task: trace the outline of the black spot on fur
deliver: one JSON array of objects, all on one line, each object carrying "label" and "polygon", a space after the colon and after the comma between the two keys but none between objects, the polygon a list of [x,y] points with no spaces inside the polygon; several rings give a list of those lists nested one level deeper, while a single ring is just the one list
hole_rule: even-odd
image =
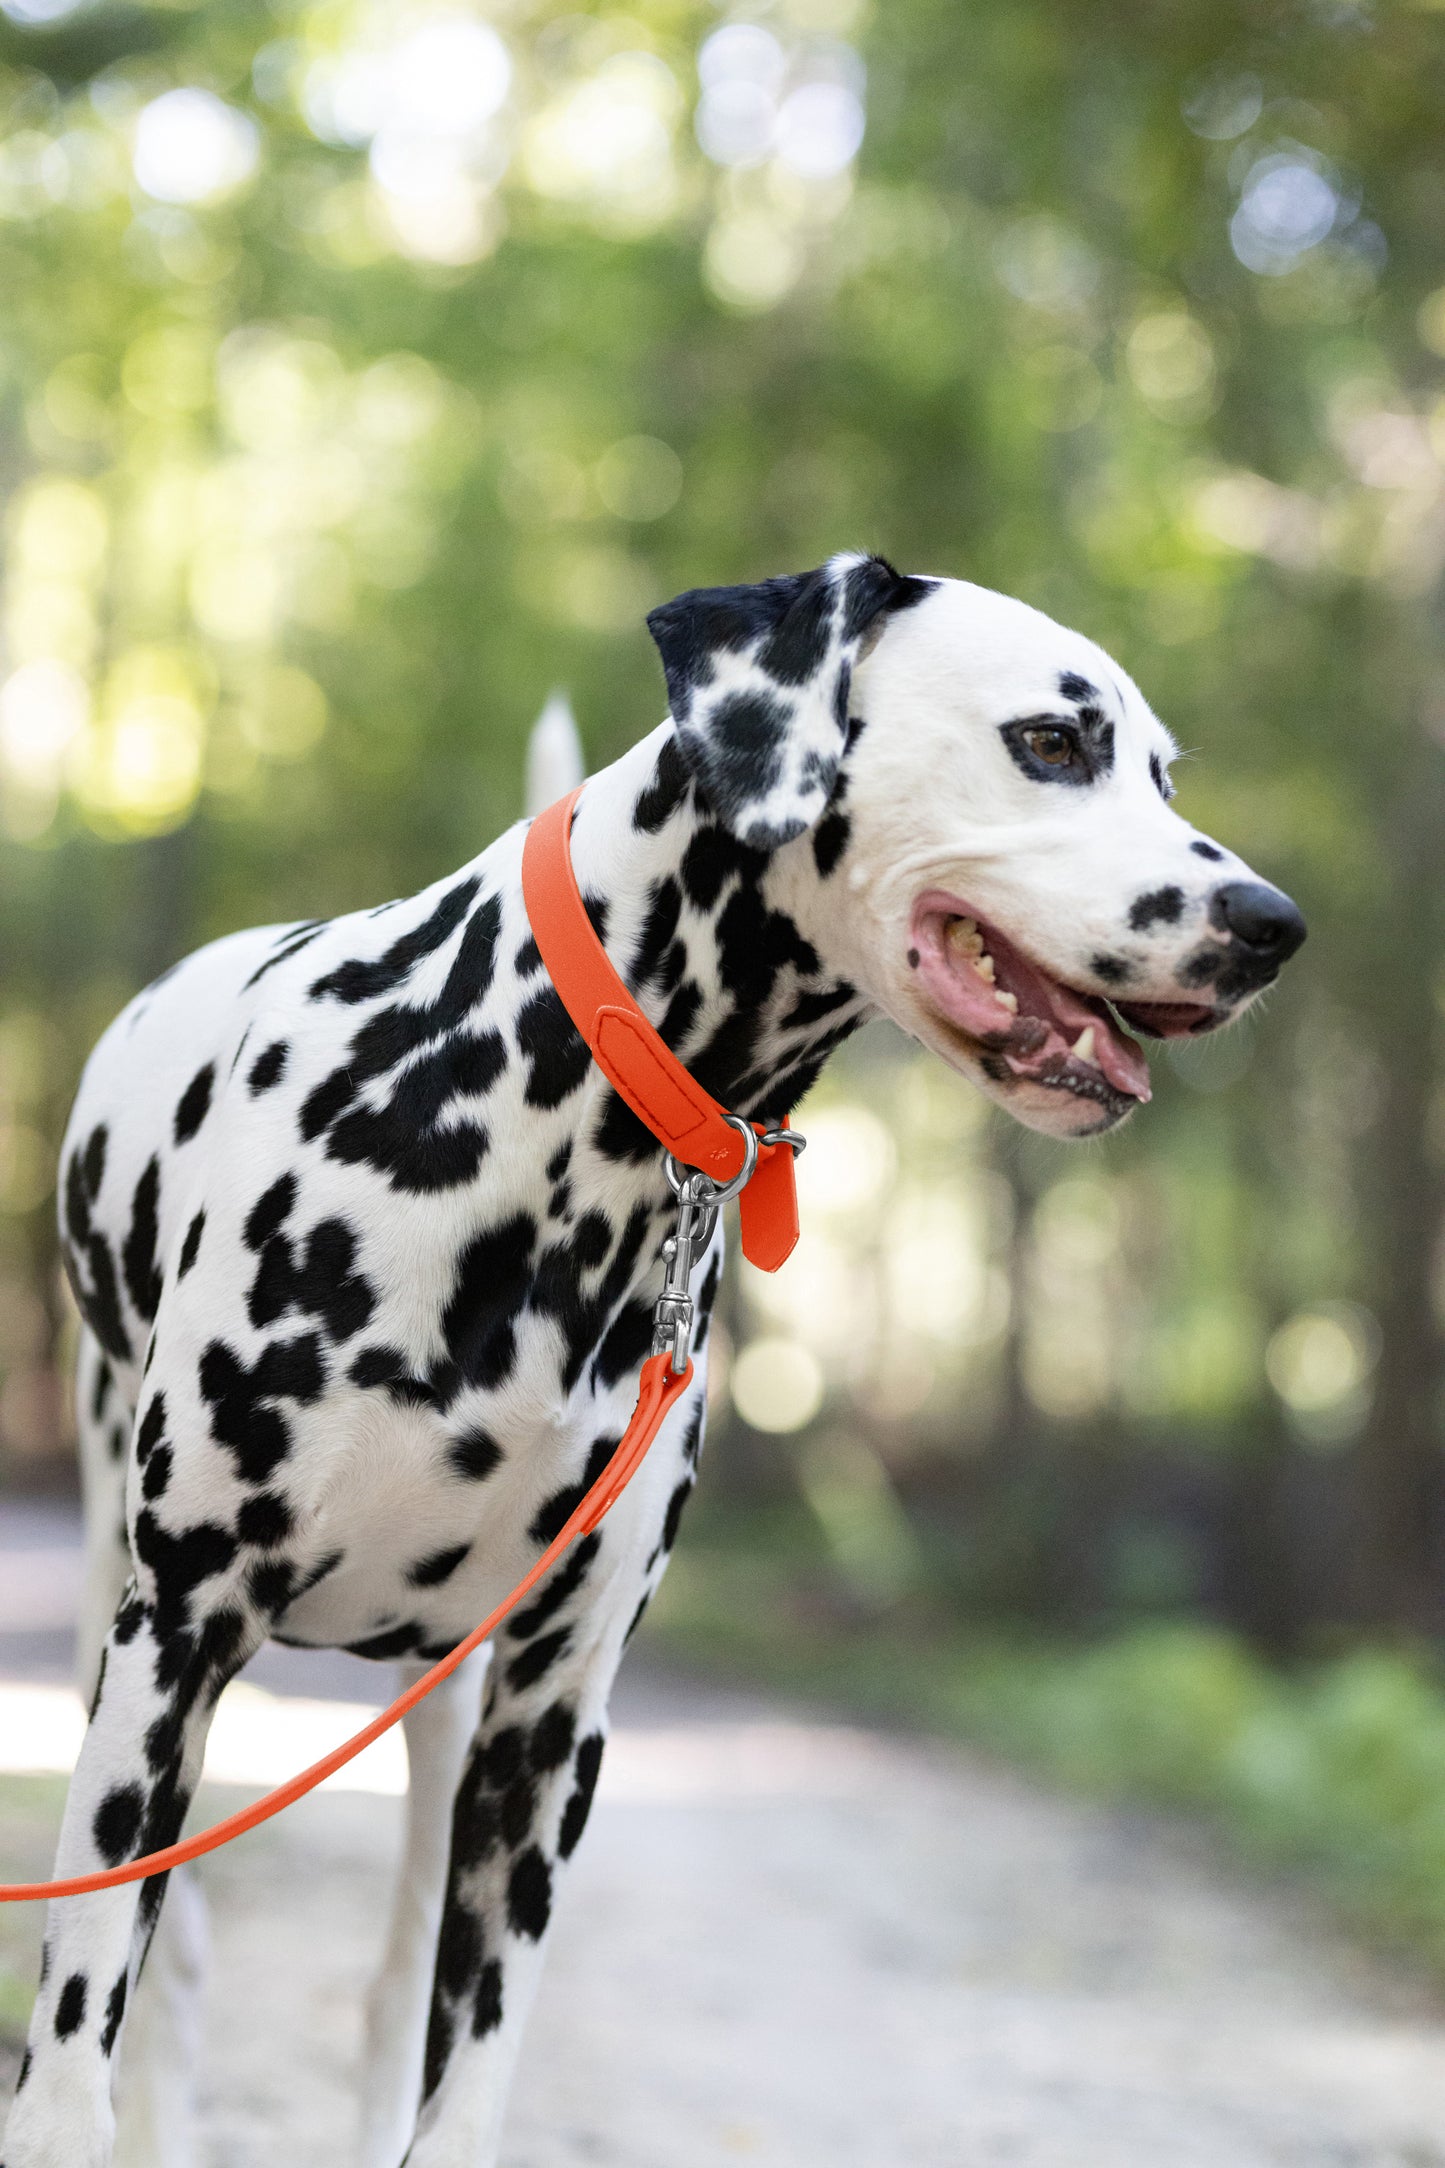
[{"label": "black spot on fur", "polygon": [[139,1784],[130,1783],[110,1788],[102,1799],[93,1816],[92,1833],[95,1846],[106,1866],[115,1866],[131,1855],[145,1809],[145,1795]]},{"label": "black spot on fur", "polygon": [[247,992],[264,976],[276,967],[285,963],[319,937],[326,929],[326,922],[303,922],[288,931],[278,942],[273,953],[251,974],[242,990]]},{"label": "black spot on fur", "polygon": [[542,959],[535,939],[530,934],[519,947],[514,962],[514,969],[517,976],[524,979],[533,975],[542,968]]},{"label": "black spot on fur", "polygon": [[548,985],[528,1002],[517,1018],[517,1044],[530,1068],[524,1096],[527,1105],[545,1109],[555,1108],[584,1083],[592,1062],[589,1049],[572,1022],[555,989]]},{"label": "black spot on fur", "polygon": [[450,1442],[447,1451],[448,1464],[454,1473],[468,1480],[479,1481],[490,1475],[503,1459],[502,1449],[483,1429],[473,1426]]},{"label": "black spot on fur", "polygon": [[690,1032],[702,1006],[701,989],[689,980],[677,989],[659,1025],[659,1035],[669,1047],[678,1050]]},{"label": "black spot on fur", "polygon": [[425,921],[396,940],[379,959],[346,961],[313,983],[309,991],[311,999],[333,998],[348,1005],[379,997],[400,985],[423,959],[438,950],[459,925],[480,886],[480,875],[473,874],[458,882],[442,896]]},{"label": "black spot on fur", "polygon": [[475,1757],[465,1773],[457,1793],[453,1817],[453,1859],[456,1867],[464,1871],[474,1868],[490,1857],[500,1843],[500,1820],[498,1802],[493,1792],[480,1781]]},{"label": "black spot on fur", "polygon": [[659,1146],[652,1133],[615,1090],[609,1090],[603,1096],[601,1111],[595,1126],[592,1140],[601,1155],[616,1162],[640,1165],[655,1157]]},{"label": "black spot on fur", "polygon": [[582,898],[584,911],[599,942],[605,945],[607,936],[610,914],[610,905],[606,897],[598,893],[586,892]]},{"label": "black spot on fur", "polygon": [[105,2018],[100,2038],[101,2053],[108,2059],[112,2054],[118,2037],[126,2006],[128,1985],[128,1974],[123,1970],[113,1984],[107,2001]]},{"label": "black spot on fur", "polygon": [[1132,975],[1132,966],[1124,959],[1108,954],[1098,954],[1091,958],[1088,967],[1092,975],[1111,985],[1124,984]]},{"label": "black spot on fur", "polygon": [[657,833],[684,800],[689,784],[687,767],[676,739],[670,736],[663,745],[651,780],[637,801],[633,816],[634,826],[643,833]]},{"label": "black spot on fur", "polygon": [[152,1396],[138,1425],[135,1438],[135,1455],[138,1465],[144,1466],[164,1433],[166,1417],[165,1395],[158,1391]]},{"label": "black spot on fur", "polygon": [[148,1324],[153,1320],[160,1300],[162,1280],[157,1264],[158,1220],[160,1169],[158,1158],[152,1155],[137,1183],[132,1202],[131,1222],[122,1255],[126,1285],[137,1314]]},{"label": "black spot on fur", "polygon": [[482,1951],[481,1928],[474,1915],[462,1905],[453,1902],[448,1904],[437,1945],[436,1980],[443,1992],[453,2000],[459,1999],[474,1979]]},{"label": "black spot on fur", "polygon": [[272,1043],[257,1056],[250,1069],[247,1081],[251,1096],[257,1096],[271,1089],[281,1078],[285,1071],[289,1054],[288,1042],[278,1040]]},{"label": "black spot on fur", "polygon": [[534,1845],[523,1851],[513,1864],[507,1885],[507,1906],[509,1922],[514,1932],[534,1941],[540,1940],[548,1924],[551,1907],[551,1871],[540,1849]]},{"label": "black spot on fur", "polygon": [[533,1728],[528,1749],[531,1767],[539,1773],[546,1773],[562,1766],[571,1753],[575,1737],[575,1720],[573,1712],[564,1704],[556,1703],[546,1711]]},{"label": "black spot on fur", "polygon": [[710,1327],[712,1308],[720,1282],[722,1266],[720,1257],[715,1254],[709,1264],[696,1303],[696,1324],[693,1344],[695,1353],[699,1353],[705,1348]]},{"label": "black spot on fur", "polygon": [[77,1972],[71,1974],[64,1983],[57,2003],[54,2022],[55,2037],[61,2041],[69,2038],[80,2029],[86,2014],[88,1984],[85,1974]]},{"label": "black spot on fur", "polygon": [[100,1123],[91,1133],[84,1148],[82,1164],[82,1171],[85,1190],[91,1202],[95,1201],[103,1181],[108,1145],[108,1131],[106,1125]]},{"label": "black spot on fur", "polygon": [[501,1963],[493,1958],[483,1965],[478,1976],[472,2016],[472,2032],[474,2038],[481,2038],[500,2027],[503,2015],[503,1975]]},{"label": "black spot on fur", "polygon": [[676,1542],[684,1509],[694,1486],[693,1479],[689,1477],[677,1485],[673,1492],[667,1509],[661,1541],[661,1547],[664,1554],[670,1554]]},{"label": "black spot on fur", "polygon": [[430,2014],[424,2060],[423,2099],[428,2100],[436,2092],[450,2057],[454,2033],[453,2019],[441,1999],[434,1998]]},{"label": "black spot on fur", "polygon": [[1224,951],[1210,942],[1198,949],[1179,966],[1175,975],[1180,985],[1197,989],[1218,981],[1222,985],[1226,959]]},{"label": "black spot on fur", "polygon": [[680,869],[683,885],[688,897],[699,909],[710,910],[716,904],[729,877],[736,875],[749,882],[760,878],[766,866],[765,856],[744,844],[716,824],[704,824],[696,830],[685,851]]},{"label": "black spot on fur", "polygon": [[574,1261],[581,1269],[592,1269],[601,1263],[611,1245],[612,1228],[605,1214],[595,1209],[584,1214],[577,1222],[572,1231],[571,1242]]},{"label": "black spot on fur", "polygon": [[1076,704],[1094,702],[1099,699],[1099,689],[1079,673],[1065,672],[1060,675],[1058,683],[1062,697]]},{"label": "black spot on fur", "polygon": [[208,1062],[192,1077],[176,1107],[174,1119],[174,1137],[177,1145],[184,1144],[194,1137],[209,1111],[214,1081],[214,1065]]},{"label": "black spot on fur", "polygon": [[246,1587],[252,1604],[267,1619],[276,1619],[287,1609],[295,1595],[295,1574],[291,1566],[282,1560],[262,1560],[252,1565],[247,1574]]},{"label": "black spot on fur", "polygon": [[592,1378],[606,1388],[616,1385],[624,1375],[639,1368],[650,1350],[652,1330],[652,1303],[647,1297],[637,1297],[624,1306],[602,1340],[592,1367]]},{"label": "black spot on fur", "polygon": [[1162,758],[1157,752],[1151,752],[1149,759],[1149,767],[1151,778],[1161,797],[1167,802],[1172,794]]},{"label": "black spot on fur", "polygon": [[659,971],[677,933],[682,906],[682,891],[677,881],[670,876],[653,885],[646,915],[628,975],[629,983],[635,988],[645,987]]},{"label": "black spot on fur", "polygon": [[172,1449],[167,1445],[162,1445],[156,1448],[145,1469],[142,1481],[142,1493],[145,1499],[153,1502],[163,1496],[169,1484],[173,1461]]},{"label": "black spot on fur", "polygon": [[572,1142],[568,1138],[558,1149],[548,1161],[545,1172],[548,1183],[554,1185],[561,1181],[569,1166],[572,1152]]},{"label": "black spot on fur", "polygon": [[570,1858],[580,1840],[589,1816],[601,1766],[605,1742],[602,1733],[592,1733],[583,1739],[577,1751],[574,1773],[574,1787],[563,1814],[558,1844],[559,1855],[564,1859]]},{"label": "black spot on fur", "polygon": [[525,1773],[515,1778],[502,1795],[499,1810],[499,1820],[502,1839],[509,1849],[516,1849],[529,1833],[537,1808],[537,1789],[530,1775]]},{"label": "black spot on fur", "polygon": [[514,1614],[504,1629],[508,1639],[524,1642],[537,1632],[581,1586],[601,1544],[601,1537],[594,1532],[578,1540],[544,1582],[540,1592],[526,1608]]},{"label": "black spot on fur", "polygon": [[108,1139],[104,1123],[95,1127],[82,1150],[70,1156],[65,1175],[66,1262],[79,1308],[106,1353],[119,1360],[130,1361],[133,1349],[122,1317],[115,1261],[107,1241],[92,1219],[91,1212],[104,1177]]},{"label": "black spot on fur", "polygon": [[1222,862],[1226,854],[1221,849],[1209,842],[1201,839],[1194,839],[1189,846],[1192,853],[1212,862]]},{"label": "black spot on fur", "polygon": [[198,1211],[188,1226],[183,1242],[178,1263],[178,1279],[185,1278],[196,1261],[204,1229],[206,1215],[203,1209]]},{"label": "black spot on fur", "polygon": [[441,1405],[440,1396],[430,1382],[413,1374],[402,1351],[387,1345],[377,1345],[363,1349],[353,1360],[347,1374],[352,1382],[363,1388],[386,1388],[393,1399],[403,1405]]},{"label": "black spot on fur", "polygon": [[358,1641],[345,1644],[348,1653],[373,1661],[391,1661],[416,1651],[422,1638],[422,1630],[416,1622],[408,1622]]},{"label": "black spot on fur", "polygon": [[508,1686],[520,1693],[535,1684],[567,1650],[572,1640],[571,1628],[563,1628],[547,1635],[543,1635],[524,1648],[507,1669]]},{"label": "black spot on fur", "polygon": [[463,1185],[472,1179],[491,1145],[487,1128],[468,1118],[443,1125],[439,1119],[457,1097],[483,1097],[506,1068],[506,1047],[497,1031],[449,1036],[427,1054],[400,1072],[388,1102],[379,1107],[358,1107],[340,1114],[332,1125],[327,1144],[328,1155],[348,1165],[368,1164],[388,1176],[393,1188],[409,1194],[429,1194]]},{"label": "black spot on fur", "polygon": [[1176,924],[1182,915],[1185,901],[1183,889],[1171,884],[1138,896],[1129,910],[1128,922],[1132,931],[1145,932],[1157,923],[1168,925]]},{"label": "black spot on fur", "polygon": [[531,1541],[544,1547],[553,1541],[588,1491],[597,1480],[617,1449],[620,1437],[608,1434],[595,1439],[590,1449],[585,1468],[579,1481],[556,1492],[536,1513],[528,1531]]},{"label": "black spot on fur", "polygon": [[282,1543],[291,1533],[294,1523],[292,1511],[286,1500],[277,1493],[263,1491],[250,1496],[241,1505],[237,1519],[237,1533],[243,1542],[260,1549],[271,1549]]},{"label": "black spot on fur", "polygon": [[[473,1035],[460,1028],[491,985],[501,913],[500,898],[491,895],[478,906],[468,922],[442,990],[435,1000],[420,1006],[396,1005],[379,1011],[357,1030],[345,1061],[308,1094],[300,1113],[301,1136],[309,1140],[328,1132],[327,1152],[348,1164],[370,1163],[399,1189],[420,1195],[469,1181],[489,1146],[487,1131],[471,1120],[440,1125],[440,1117],[457,1096],[482,1096],[506,1067],[506,1048],[495,1030]],[[363,1086],[399,1068],[390,1100],[379,1107],[355,1105]]]},{"label": "black spot on fur", "polygon": [[249,1368],[225,1342],[213,1339],[202,1354],[198,1374],[202,1394],[212,1408],[212,1435],[233,1452],[239,1474],[248,1482],[263,1483],[290,1451],[290,1426],[273,1401],[290,1398],[307,1405],[319,1398],[325,1386],[326,1370],[318,1335],[308,1334],[287,1342],[273,1341]]},{"label": "black spot on fur", "polygon": [[537,1240],[537,1225],[529,1214],[519,1213],[503,1223],[483,1231],[468,1244],[458,1259],[452,1293],[442,1320],[448,1355],[459,1381],[493,1389],[509,1376],[515,1356],[515,1321],[527,1298],[530,1267]]},{"label": "black spot on fur", "polygon": [[784,1031],[810,1027],[856,998],[856,989],[845,981],[819,992],[801,992],[781,1020],[781,1027]]},{"label": "black spot on fur", "polygon": [[343,1109],[351,1103],[356,1091],[356,1081],[350,1069],[345,1067],[329,1075],[309,1093],[301,1109],[300,1126],[303,1138],[310,1141],[325,1131]]},{"label": "black spot on fur", "polygon": [[250,1250],[260,1251],[273,1234],[285,1223],[294,1208],[297,1192],[297,1178],[289,1171],[276,1179],[254,1204],[244,1224],[244,1239]]},{"label": "black spot on fur", "polygon": [[417,1561],[407,1570],[406,1579],[411,1586],[422,1588],[440,1586],[457,1570],[467,1557],[471,1547],[468,1542],[460,1545],[437,1551]]},{"label": "black spot on fur", "polygon": [[312,1229],[299,1262],[288,1237],[276,1231],[266,1240],[248,1297],[248,1316],[259,1329],[272,1323],[292,1308],[321,1319],[333,1343],[343,1342],[365,1326],[376,1304],[370,1283],[354,1269],[357,1241],[353,1230],[340,1219],[326,1219]]},{"label": "black spot on fur", "polygon": [[813,833],[812,846],[815,864],[820,877],[826,878],[833,872],[847,845],[851,835],[851,819],[845,812],[829,811],[818,823]]}]

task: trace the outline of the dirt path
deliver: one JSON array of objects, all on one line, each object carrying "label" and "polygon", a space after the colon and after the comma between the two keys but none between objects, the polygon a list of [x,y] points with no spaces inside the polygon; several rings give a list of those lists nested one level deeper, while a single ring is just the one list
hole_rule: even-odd
[{"label": "dirt path", "polygon": [[[505,2168],[1044,2168],[1445,2168],[1445,2015],[1421,1986],[1354,1950],[1296,1898],[1229,1874],[1203,1846],[1139,1820],[1054,1799],[965,1756],[644,1683],[627,1694],[599,1805],[567,1890],[513,2111]],[[208,1866],[216,1959],[208,2079],[212,2168],[269,2168],[280,2159],[347,2168],[360,1990],[376,1945],[399,1808],[384,1797],[330,1796],[308,1802]],[[206,1817],[237,1797],[217,1792]]]}]

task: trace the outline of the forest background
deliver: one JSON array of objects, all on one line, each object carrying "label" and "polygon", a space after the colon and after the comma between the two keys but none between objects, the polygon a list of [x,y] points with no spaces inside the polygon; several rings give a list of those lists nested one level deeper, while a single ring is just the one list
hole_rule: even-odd
[{"label": "forest background", "polygon": [[[896,1699],[926,1644],[978,1722],[987,1667],[956,1650],[1048,1645],[1089,1764],[1187,1794],[1205,1760],[1260,1718],[1257,1658],[1346,1659],[1357,1727],[1436,1740],[1412,1784],[1437,1821],[1445,1741],[1431,1670],[1445,1587],[1442,844],[1445,834],[1445,11],[1378,0],[968,0],[635,0],[624,9],[351,0],[201,6],[2,0],[0,71],[0,1483],[18,1494],[74,1484],[66,1374],[73,1323],[53,1236],[55,1152],[81,1060],[128,995],[194,945],[243,924],[333,914],[418,888],[467,858],[520,811],[526,733],[552,687],[571,695],[594,767],[657,723],[665,702],[643,615],[680,588],[804,569],[851,545],[1018,593],[1113,649],[1182,741],[1181,810],[1299,898],[1312,938],[1275,996],[1238,1031],[1155,1059],[1156,1101],[1119,1136],[1072,1151],[1026,1136],[881,1029],[851,1049],[805,1111],[804,1246],[779,1281],[730,1285],[706,1479],[663,1623],[703,1654],[810,1648],[835,1683],[861,1626],[875,1694]],[[1121,1633],[1134,1668],[1113,1734],[1080,1669]],[[1187,1705],[1187,1744],[1163,1774],[1138,1743]],[[1057,1694],[1030,1736],[1058,1753]]]}]

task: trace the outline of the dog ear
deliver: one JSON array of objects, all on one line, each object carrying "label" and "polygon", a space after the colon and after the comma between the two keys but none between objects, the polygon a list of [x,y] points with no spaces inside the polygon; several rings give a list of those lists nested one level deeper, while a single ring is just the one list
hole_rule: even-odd
[{"label": "dog ear", "polygon": [[799,835],[819,817],[831,793],[847,737],[851,670],[886,614],[920,601],[937,582],[903,576],[879,556],[843,555],[814,571],[753,586],[692,590],[650,613],[647,623],[661,655],[679,748],[719,821],[744,842],[767,851]]}]

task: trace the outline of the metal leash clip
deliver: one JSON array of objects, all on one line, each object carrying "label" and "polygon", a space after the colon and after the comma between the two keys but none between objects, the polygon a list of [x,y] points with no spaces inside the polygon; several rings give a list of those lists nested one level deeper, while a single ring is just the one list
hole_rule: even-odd
[{"label": "metal leash clip", "polygon": [[687,1368],[695,1323],[695,1306],[688,1288],[693,1268],[710,1243],[721,1205],[742,1192],[756,1169],[760,1145],[788,1145],[796,1154],[805,1148],[805,1139],[794,1130],[781,1129],[765,1133],[760,1140],[752,1125],[729,1113],[724,1118],[739,1131],[745,1146],[743,1166],[731,1180],[720,1185],[700,1170],[685,1169],[669,1152],[664,1161],[666,1177],[679,1205],[676,1230],[663,1245],[664,1284],[654,1308],[653,1356],[671,1350],[671,1370],[679,1375]]},{"label": "metal leash clip", "polygon": [[695,1306],[688,1287],[694,1264],[711,1239],[717,1215],[713,1184],[707,1174],[690,1171],[677,1190],[678,1214],[675,1232],[663,1245],[665,1272],[663,1289],[654,1307],[653,1356],[670,1349],[672,1371],[679,1375],[687,1369],[695,1320]]}]

